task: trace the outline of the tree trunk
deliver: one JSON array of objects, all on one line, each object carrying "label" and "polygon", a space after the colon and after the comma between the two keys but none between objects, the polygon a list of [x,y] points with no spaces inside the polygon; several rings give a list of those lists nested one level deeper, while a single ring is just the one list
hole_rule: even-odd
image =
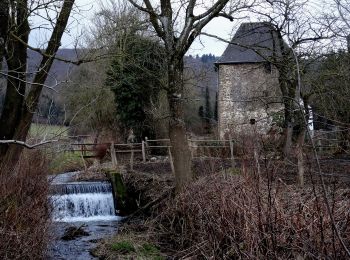
[{"label": "tree trunk", "polygon": [[291,150],[292,146],[293,126],[292,122],[289,122],[287,121],[283,131],[284,137],[283,153],[283,157],[286,159],[290,157]]},{"label": "tree trunk", "polygon": [[9,16],[9,4],[8,0],[1,0],[0,3],[0,25],[1,23],[0,30],[0,70],[2,70],[3,61],[5,50],[7,39],[8,34]]},{"label": "tree trunk", "polygon": [[297,140],[296,148],[297,158],[298,173],[297,182],[300,187],[303,187],[304,185],[304,175],[305,169],[304,162],[303,147],[305,139],[306,129],[304,126],[303,128],[299,134]]},{"label": "tree trunk", "polygon": [[[279,52],[274,54],[274,62],[278,69],[279,75],[279,86],[282,93],[282,99],[284,107],[284,121],[283,125],[284,131],[284,140],[282,152],[285,159],[289,158],[290,156],[292,145],[292,141],[294,122],[294,111],[295,103],[294,105],[297,84],[296,79],[294,72],[291,72],[291,68],[294,67],[295,59],[292,50],[286,46],[282,36],[282,33],[279,29],[277,30],[278,34],[278,45],[281,49],[282,58],[279,57]],[[276,47],[274,44],[274,52]]]},{"label": "tree trunk", "polygon": [[170,117],[169,124],[169,134],[171,145],[171,150],[173,158],[175,171],[175,180],[176,192],[181,191],[184,186],[191,182],[193,178],[191,167],[191,158],[188,143],[184,118],[183,91],[183,62],[181,58],[181,61],[174,63],[169,63],[168,68],[168,83],[169,87],[168,92],[168,97]]},{"label": "tree trunk", "polygon": [[[155,8],[153,6],[153,1],[143,0],[144,5],[139,5],[134,1],[128,0],[131,4],[143,12],[148,13],[150,21],[156,33],[164,42],[164,46],[167,57],[167,72],[168,80],[166,89],[169,103],[170,114],[169,118],[169,136],[171,140],[172,150],[174,161],[176,184],[176,189],[178,193],[186,184],[192,180],[190,152],[187,140],[184,118],[183,103],[183,60],[186,53],[194,41],[200,34],[203,28],[213,19],[219,16],[229,1],[225,0],[214,1],[210,7],[200,15],[195,15],[194,10],[198,3],[194,0],[189,1],[185,1],[179,6],[170,0],[162,0],[158,2],[159,6]],[[179,22],[178,15],[183,11],[184,24],[182,30]],[[233,19],[231,11],[229,15],[225,14],[225,18]],[[179,7],[177,12],[175,6]]]},{"label": "tree trunk", "polygon": [[[9,72],[7,83],[7,88],[4,101],[3,108],[0,119],[0,139],[5,140],[13,139],[15,131],[18,126],[21,117],[22,111],[22,106],[24,98],[25,90],[25,72],[21,73],[17,72],[22,69],[21,67],[17,67],[14,72]],[[9,145],[0,145],[0,158],[6,154]],[[26,56],[23,63],[26,64]],[[9,66],[9,70],[11,70],[11,66]],[[24,64],[24,69],[26,69],[25,66]]]},{"label": "tree trunk", "polygon": [[[48,44],[38,70],[34,78],[29,92],[22,105],[22,109],[20,117],[11,129],[13,136],[9,136],[6,138],[16,140],[25,141],[28,134],[34,113],[36,111],[41,93],[43,87],[50,69],[54,60],[54,57],[60,45],[60,42],[68,21],[74,2],[74,0],[65,0]],[[4,153],[0,154],[0,164],[10,168],[14,168],[19,160],[23,147],[18,145],[9,145]],[[1,116],[1,122],[5,122],[7,114]],[[16,104],[19,104],[20,99],[18,97],[14,97]],[[29,27],[27,27],[27,34],[29,34]],[[6,128],[0,127],[4,130]],[[12,54],[16,56],[16,53]],[[23,50],[25,49],[22,45]]]},{"label": "tree trunk", "polygon": [[[0,139],[6,140],[7,139],[13,139],[14,134],[18,126],[21,116],[26,87],[27,51],[27,47],[18,40],[11,37],[7,39],[4,48],[7,46],[7,52],[6,57],[8,74],[7,77],[7,85],[3,109],[1,112],[0,123]],[[27,5],[26,1],[22,1],[24,2],[16,9],[17,23],[14,30],[17,36],[22,42],[27,44],[30,30],[27,18],[28,14]],[[2,159],[6,153],[9,146],[3,144],[0,148],[0,164]],[[7,19],[6,24],[10,23]],[[2,15],[0,18],[5,19]],[[9,15],[5,18],[9,19]]]},{"label": "tree trunk", "polygon": [[294,102],[295,94],[295,88],[293,82],[290,82],[288,79],[287,73],[284,72],[284,69],[280,69],[280,75],[279,82],[281,91],[283,96],[284,112],[284,122],[283,124],[284,132],[283,158],[288,159],[290,156],[292,145],[292,141],[294,122],[294,110],[295,106]]}]

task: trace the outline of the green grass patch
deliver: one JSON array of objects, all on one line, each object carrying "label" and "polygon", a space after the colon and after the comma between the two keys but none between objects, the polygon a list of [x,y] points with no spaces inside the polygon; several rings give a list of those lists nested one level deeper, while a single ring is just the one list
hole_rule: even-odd
[{"label": "green grass patch", "polygon": [[155,260],[165,260],[166,258],[165,257],[160,255],[155,255],[157,256],[152,256],[152,258],[150,259]]},{"label": "green grass patch", "polygon": [[121,242],[116,242],[112,244],[111,245],[111,249],[117,251],[122,254],[128,254],[134,252],[135,252],[135,248],[131,242],[129,241],[119,241]]},{"label": "green grass patch", "polygon": [[149,243],[145,243],[141,246],[140,251],[140,253],[145,256],[152,256],[152,259],[164,259],[161,255],[160,257],[160,252],[158,248],[154,245]]},{"label": "green grass patch", "polygon": [[84,162],[81,156],[81,152],[80,151],[77,151],[73,152],[61,152],[56,154],[52,154],[52,158],[50,158],[50,160],[49,169],[50,173],[59,173],[78,170],[84,168]]},{"label": "green grass patch", "polygon": [[68,135],[68,127],[59,125],[50,125],[42,124],[32,123],[29,132],[29,136],[32,138],[41,138],[41,139],[45,137],[47,139],[56,139],[69,136]]},{"label": "green grass patch", "polygon": [[124,259],[147,260],[165,260],[166,258],[161,252],[158,246],[150,241],[147,234],[121,233],[116,236],[101,243],[92,251],[94,256],[100,259]]}]

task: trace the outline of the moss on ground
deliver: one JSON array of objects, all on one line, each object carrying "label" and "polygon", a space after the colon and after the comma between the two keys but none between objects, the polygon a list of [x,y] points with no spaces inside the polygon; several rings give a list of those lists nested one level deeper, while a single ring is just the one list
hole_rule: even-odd
[{"label": "moss on ground", "polygon": [[126,259],[149,260],[163,260],[167,258],[162,254],[157,246],[148,239],[151,239],[143,234],[129,233],[123,233],[123,232],[108,240],[106,240],[91,252],[92,255],[101,259]]},{"label": "moss on ground", "polygon": [[113,250],[118,252],[122,254],[128,254],[134,252],[135,252],[135,248],[132,243],[133,242],[127,241],[119,241],[121,242],[112,243],[110,248]]}]

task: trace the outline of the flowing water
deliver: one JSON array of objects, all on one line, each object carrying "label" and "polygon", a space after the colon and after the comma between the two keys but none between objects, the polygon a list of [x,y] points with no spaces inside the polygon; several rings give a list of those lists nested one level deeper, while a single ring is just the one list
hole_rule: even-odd
[{"label": "flowing water", "polygon": [[[121,218],[115,215],[115,211],[112,193],[112,189],[110,183],[106,182],[73,182],[72,180],[76,173],[66,173],[58,176],[53,179],[50,200],[53,207],[53,211],[52,216],[55,224],[53,229],[56,238],[52,246],[49,251],[50,259],[94,259],[89,253],[89,251],[99,239],[116,234],[118,226],[118,222]],[[81,227],[91,235],[77,238],[70,241],[65,241],[60,239],[63,235],[65,229],[69,226]]]},{"label": "flowing water", "polygon": [[56,221],[70,222],[81,221],[88,221],[119,220],[115,213],[113,198],[110,184],[101,182],[83,182],[79,183],[75,182],[74,183],[60,184],[54,185],[53,189],[54,195],[50,197],[53,207],[53,219]]}]

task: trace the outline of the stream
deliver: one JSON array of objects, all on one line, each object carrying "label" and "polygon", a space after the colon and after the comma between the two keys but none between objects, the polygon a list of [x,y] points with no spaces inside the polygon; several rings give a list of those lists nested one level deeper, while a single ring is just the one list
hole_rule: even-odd
[{"label": "stream", "polygon": [[[95,247],[97,242],[102,239],[117,233],[118,228],[121,218],[115,215],[115,211],[110,183],[106,182],[73,182],[76,172],[62,174],[52,177],[51,194],[49,199],[53,207],[52,217],[53,221],[52,233],[54,237],[48,253],[50,259],[67,259],[82,260],[97,259],[90,254],[90,250]],[[81,236],[71,240],[63,240],[62,238],[69,227],[81,228],[89,234],[86,236]]]}]

